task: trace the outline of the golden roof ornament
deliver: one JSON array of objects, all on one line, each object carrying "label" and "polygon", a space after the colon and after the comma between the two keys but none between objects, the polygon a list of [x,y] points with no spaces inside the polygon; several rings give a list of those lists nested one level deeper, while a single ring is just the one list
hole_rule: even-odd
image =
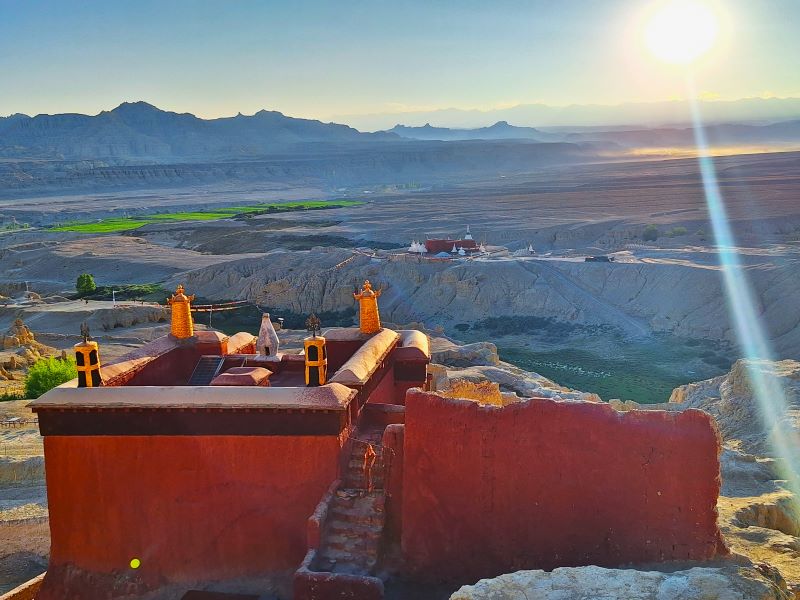
[{"label": "golden roof ornament", "polygon": [[195,299],[195,295],[186,296],[183,285],[179,284],[173,296],[167,300],[171,307],[172,316],[171,321],[171,333],[175,338],[182,339],[193,337],[193,322],[191,314],[191,302]]},{"label": "golden roof ornament", "polygon": [[357,290],[353,295],[355,299],[359,301],[360,313],[359,327],[361,332],[365,334],[373,334],[379,332],[381,328],[377,299],[381,294],[383,290],[374,291],[369,280],[365,280],[361,290]]}]

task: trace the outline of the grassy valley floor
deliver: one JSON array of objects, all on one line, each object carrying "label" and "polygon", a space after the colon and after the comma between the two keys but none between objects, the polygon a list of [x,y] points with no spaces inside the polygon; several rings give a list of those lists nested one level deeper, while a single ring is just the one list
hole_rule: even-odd
[{"label": "grassy valley floor", "polygon": [[[703,340],[689,340],[658,334],[636,339],[622,337],[611,331],[599,328],[593,332],[587,327],[566,335],[548,336],[545,330],[532,334],[481,338],[496,342],[501,360],[514,364],[520,368],[538,373],[562,385],[583,391],[598,393],[604,401],[614,398],[645,403],[666,402],[674,388],[687,383],[715,377],[728,371],[734,359],[729,348],[720,348],[720,343]],[[476,340],[481,337],[480,331],[475,333]]]}]

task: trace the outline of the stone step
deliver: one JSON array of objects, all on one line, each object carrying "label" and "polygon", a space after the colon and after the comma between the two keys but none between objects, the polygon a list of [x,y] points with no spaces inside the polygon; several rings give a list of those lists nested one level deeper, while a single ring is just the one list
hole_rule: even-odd
[{"label": "stone step", "polygon": [[383,491],[378,491],[366,492],[362,490],[349,488],[338,489],[333,498],[332,506],[360,507],[365,510],[373,508],[382,510],[385,502],[385,495]]},{"label": "stone step", "polygon": [[347,478],[344,483],[350,488],[355,489],[360,489],[365,491],[369,489],[376,491],[383,491],[385,488],[383,482],[381,481],[372,480],[371,485],[363,478]]},{"label": "stone step", "polygon": [[333,519],[329,520],[326,526],[326,531],[336,534],[341,534],[345,535],[374,537],[379,538],[382,532],[383,520],[381,517],[380,523],[359,523],[345,519]]},{"label": "stone step", "polygon": [[377,526],[382,527],[384,523],[384,518],[383,514],[364,514],[360,512],[355,513],[342,510],[335,510],[330,513],[334,518],[336,520],[344,521],[355,524],[368,526]]},{"label": "stone step", "polygon": [[364,445],[359,442],[360,441],[376,443],[380,443],[383,437],[384,429],[380,428],[369,428],[371,429],[357,430],[353,436],[355,438],[354,445]]},{"label": "stone step", "polygon": [[[345,477],[352,477],[361,478],[366,477],[367,474],[366,471],[359,469],[352,469],[345,472]],[[374,480],[384,480],[384,475],[382,471],[378,469],[377,470],[373,468],[370,473],[371,478]]]},{"label": "stone step", "polygon": [[355,554],[346,550],[335,548],[321,548],[317,558],[317,568],[328,566],[324,563],[332,563],[338,565],[351,565],[355,567],[364,569],[367,572],[374,567],[377,562],[377,558],[359,553]]},{"label": "stone step", "polygon": [[[361,457],[356,459],[352,458],[351,459],[347,466],[352,469],[364,469],[366,468],[363,457]],[[379,456],[373,463],[371,467],[374,470],[383,469],[384,465],[382,460]]]},{"label": "stone step", "polygon": [[375,565],[347,562],[331,561],[318,557],[315,566],[315,570],[325,572],[339,573],[357,575],[370,575],[371,572]]},{"label": "stone step", "polygon": [[379,537],[355,537],[332,533],[325,536],[323,543],[323,551],[325,552],[331,549],[345,551],[355,556],[359,555],[368,558],[377,557],[379,546]]}]

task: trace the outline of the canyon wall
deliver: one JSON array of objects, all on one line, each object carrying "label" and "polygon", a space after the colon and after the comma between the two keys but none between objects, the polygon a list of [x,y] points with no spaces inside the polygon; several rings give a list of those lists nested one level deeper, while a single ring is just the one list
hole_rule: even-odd
[{"label": "canyon wall", "polygon": [[[381,299],[381,315],[388,321],[402,324],[414,322],[450,327],[459,323],[473,323],[489,316],[535,316],[575,325],[609,326],[632,336],[648,335],[651,331],[669,333],[680,337],[713,339],[736,343],[736,334],[729,317],[720,272],[713,264],[687,261],[671,264],[666,262],[596,263],[557,261],[428,262],[374,260],[360,256],[339,267],[335,266],[353,255],[350,251],[333,249],[307,252],[273,252],[265,259],[243,259],[191,271],[169,283],[180,281],[210,297],[251,298],[273,307],[303,314],[315,311],[339,311],[353,308],[352,282],[369,279],[385,289]],[[744,257],[744,274],[752,284],[762,321],[779,357],[800,357],[800,305],[786,303],[785,298],[800,296],[800,282],[789,265],[774,264],[761,257]]]}]

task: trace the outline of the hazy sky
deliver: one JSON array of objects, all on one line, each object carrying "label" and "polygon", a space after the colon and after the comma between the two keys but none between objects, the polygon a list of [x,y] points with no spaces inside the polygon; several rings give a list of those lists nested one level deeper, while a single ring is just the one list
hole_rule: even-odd
[{"label": "hazy sky", "polygon": [[[208,117],[275,109],[291,115],[327,119],[342,115],[453,107],[486,109],[523,103],[584,104],[669,99],[684,94],[680,73],[655,61],[645,50],[640,33],[648,0],[435,0],[227,1],[183,0],[0,0],[0,114],[73,112],[96,113],[125,101],[143,99],[165,109]],[[761,95],[800,96],[800,0],[708,0],[722,19],[722,32],[716,48],[697,65],[698,88],[707,96],[728,99]]]}]

